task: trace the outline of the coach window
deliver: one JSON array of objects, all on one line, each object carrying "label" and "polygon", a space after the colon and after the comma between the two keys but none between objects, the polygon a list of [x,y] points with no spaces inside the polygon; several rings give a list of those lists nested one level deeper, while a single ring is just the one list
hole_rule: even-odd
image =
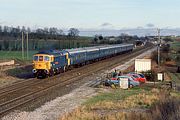
[{"label": "coach window", "polygon": [[38,56],[34,56],[34,61],[38,61]]},{"label": "coach window", "polygon": [[39,61],[43,61],[43,56],[39,56]]},{"label": "coach window", "polygon": [[47,56],[45,56],[44,59],[44,61],[49,61],[49,57]]}]

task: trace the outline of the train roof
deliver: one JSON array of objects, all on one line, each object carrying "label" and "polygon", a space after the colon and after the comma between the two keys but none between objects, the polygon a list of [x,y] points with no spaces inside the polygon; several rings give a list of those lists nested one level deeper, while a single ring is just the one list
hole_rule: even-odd
[{"label": "train roof", "polygon": [[88,50],[88,52],[92,51],[96,51],[102,49],[106,49],[115,48],[128,46],[132,46],[134,44],[119,44],[115,45],[103,45],[99,46],[87,47],[80,48],[70,49],[66,49],[66,51],[67,51],[71,54],[78,53],[87,52]]},{"label": "train roof", "polygon": [[106,49],[115,48],[129,46],[133,46],[133,44],[117,44],[115,45],[102,45],[98,46],[88,47],[78,48],[70,49],[60,50],[62,51],[58,50],[46,50],[38,52],[37,54],[41,54],[56,55],[60,55],[58,54],[65,55],[67,53],[73,54],[76,53],[80,53],[85,52],[89,51],[87,52],[100,50],[103,49],[101,50]]}]

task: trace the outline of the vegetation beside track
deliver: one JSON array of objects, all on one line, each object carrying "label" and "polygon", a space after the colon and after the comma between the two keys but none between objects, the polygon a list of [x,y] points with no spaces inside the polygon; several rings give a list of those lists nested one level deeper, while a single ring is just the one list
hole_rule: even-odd
[{"label": "vegetation beside track", "polygon": [[32,65],[26,65],[28,66],[21,67],[17,67],[12,69],[8,69],[6,72],[7,75],[20,78],[30,78],[28,77],[32,76]]},{"label": "vegetation beside track", "polygon": [[[86,102],[80,107],[72,112],[62,117],[61,120],[92,120],[90,119],[96,120],[100,120],[102,119],[107,120],[111,119],[115,120],[117,119],[122,120],[126,119],[131,120],[137,119],[142,120],[153,120],[166,118],[179,118],[178,116],[178,112],[180,105],[180,100],[179,102],[180,95],[179,93],[172,91],[167,91],[163,90],[163,89],[145,86],[146,87],[134,88],[129,90],[111,89],[108,93],[106,92],[99,93],[98,95],[90,99]],[[168,112],[167,115],[163,113]],[[171,115],[171,113],[173,109],[173,113]],[[168,108],[167,110],[164,108]]]}]

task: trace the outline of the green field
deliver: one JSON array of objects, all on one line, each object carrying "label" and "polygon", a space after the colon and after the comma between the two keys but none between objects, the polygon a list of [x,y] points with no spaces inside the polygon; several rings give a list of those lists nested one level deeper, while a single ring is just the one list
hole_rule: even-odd
[{"label": "green field", "polygon": [[26,60],[32,60],[33,53],[34,54],[38,52],[36,51],[29,51],[28,59],[27,59],[27,55],[25,51],[24,58],[24,59],[22,57],[22,52],[20,51],[0,51],[0,60],[8,60],[12,59]]},{"label": "green field", "polygon": [[180,49],[180,42],[178,41],[176,41],[171,44],[171,48],[176,50],[179,49]]}]

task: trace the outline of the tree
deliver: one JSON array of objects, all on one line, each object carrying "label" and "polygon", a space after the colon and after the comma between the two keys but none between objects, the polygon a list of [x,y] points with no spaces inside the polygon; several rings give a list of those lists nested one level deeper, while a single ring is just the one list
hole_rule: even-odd
[{"label": "tree", "polygon": [[29,33],[31,33],[31,30],[28,26],[27,31]]},{"label": "tree", "polygon": [[36,29],[36,34],[38,34],[39,35],[44,33],[44,30],[40,28]]},{"label": "tree", "polygon": [[173,42],[173,39],[169,37],[165,37],[163,40],[167,43],[168,42]]},{"label": "tree", "polygon": [[50,28],[49,29],[49,33],[52,35],[58,35],[58,29],[54,27]]},{"label": "tree", "polygon": [[45,27],[44,30],[44,34],[48,35],[49,33],[49,28]]},{"label": "tree", "polygon": [[4,49],[7,50],[9,49],[9,42],[6,40],[4,40],[3,43]]},{"label": "tree", "polygon": [[98,35],[100,36],[98,37],[100,41],[104,39],[102,35]]},{"label": "tree", "polygon": [[177,67],[177,72],[180,73],[180,48],[178,48],[177,50],[176,48],[176,53],[175,60]]},{"label": "tree", "polygon": [[[2,26],[0,26],[0,39],[2,39]],[[1,50],[1,49],[0,48],[0,50]]]},{"label": "tree", "polygon": [[177,66],[177,73],[180,73],[180,55],[177,55],[175,59]]},{"label": "tree", "polygon": [[75,28],[70,28],[68,32],[68,36],[73,37],[74,38],[79,36],[79,30]]},{"label": "tree", "polygon": [[8,32],[8,26],[4,26],[3,31],[6,35]]},{"label": "tree", "polygon": [[135,40],[139,40],[139,37],[136,35],[135,35],[131,37],[133,38],[131,39]]},{"label": "tree", "polygon": [[99,39],[99,36],[97,35],[96,34],[93,40],[94,43],[98,43]]},{"label": "tree", "polygon": [[170,44],[165,44],[164,46],[163,44],[161,48],[164,53],[169,53],[170,49]]},{"label": "tree", "polygon": [[21,32],[26,32],[26,30],[25,26],[22,26]]},{"label": "tree", "polygon": [[2,26],[0,26],[0,34],[2,31]]},{"label": "tree", "polygon": [[58,29],[58,35],[64,35],[64,33],[62,29]]},{"label": "tree", "polygon": [[20,26],[17,27],[17,32],[20,33],[21,31]]}]

